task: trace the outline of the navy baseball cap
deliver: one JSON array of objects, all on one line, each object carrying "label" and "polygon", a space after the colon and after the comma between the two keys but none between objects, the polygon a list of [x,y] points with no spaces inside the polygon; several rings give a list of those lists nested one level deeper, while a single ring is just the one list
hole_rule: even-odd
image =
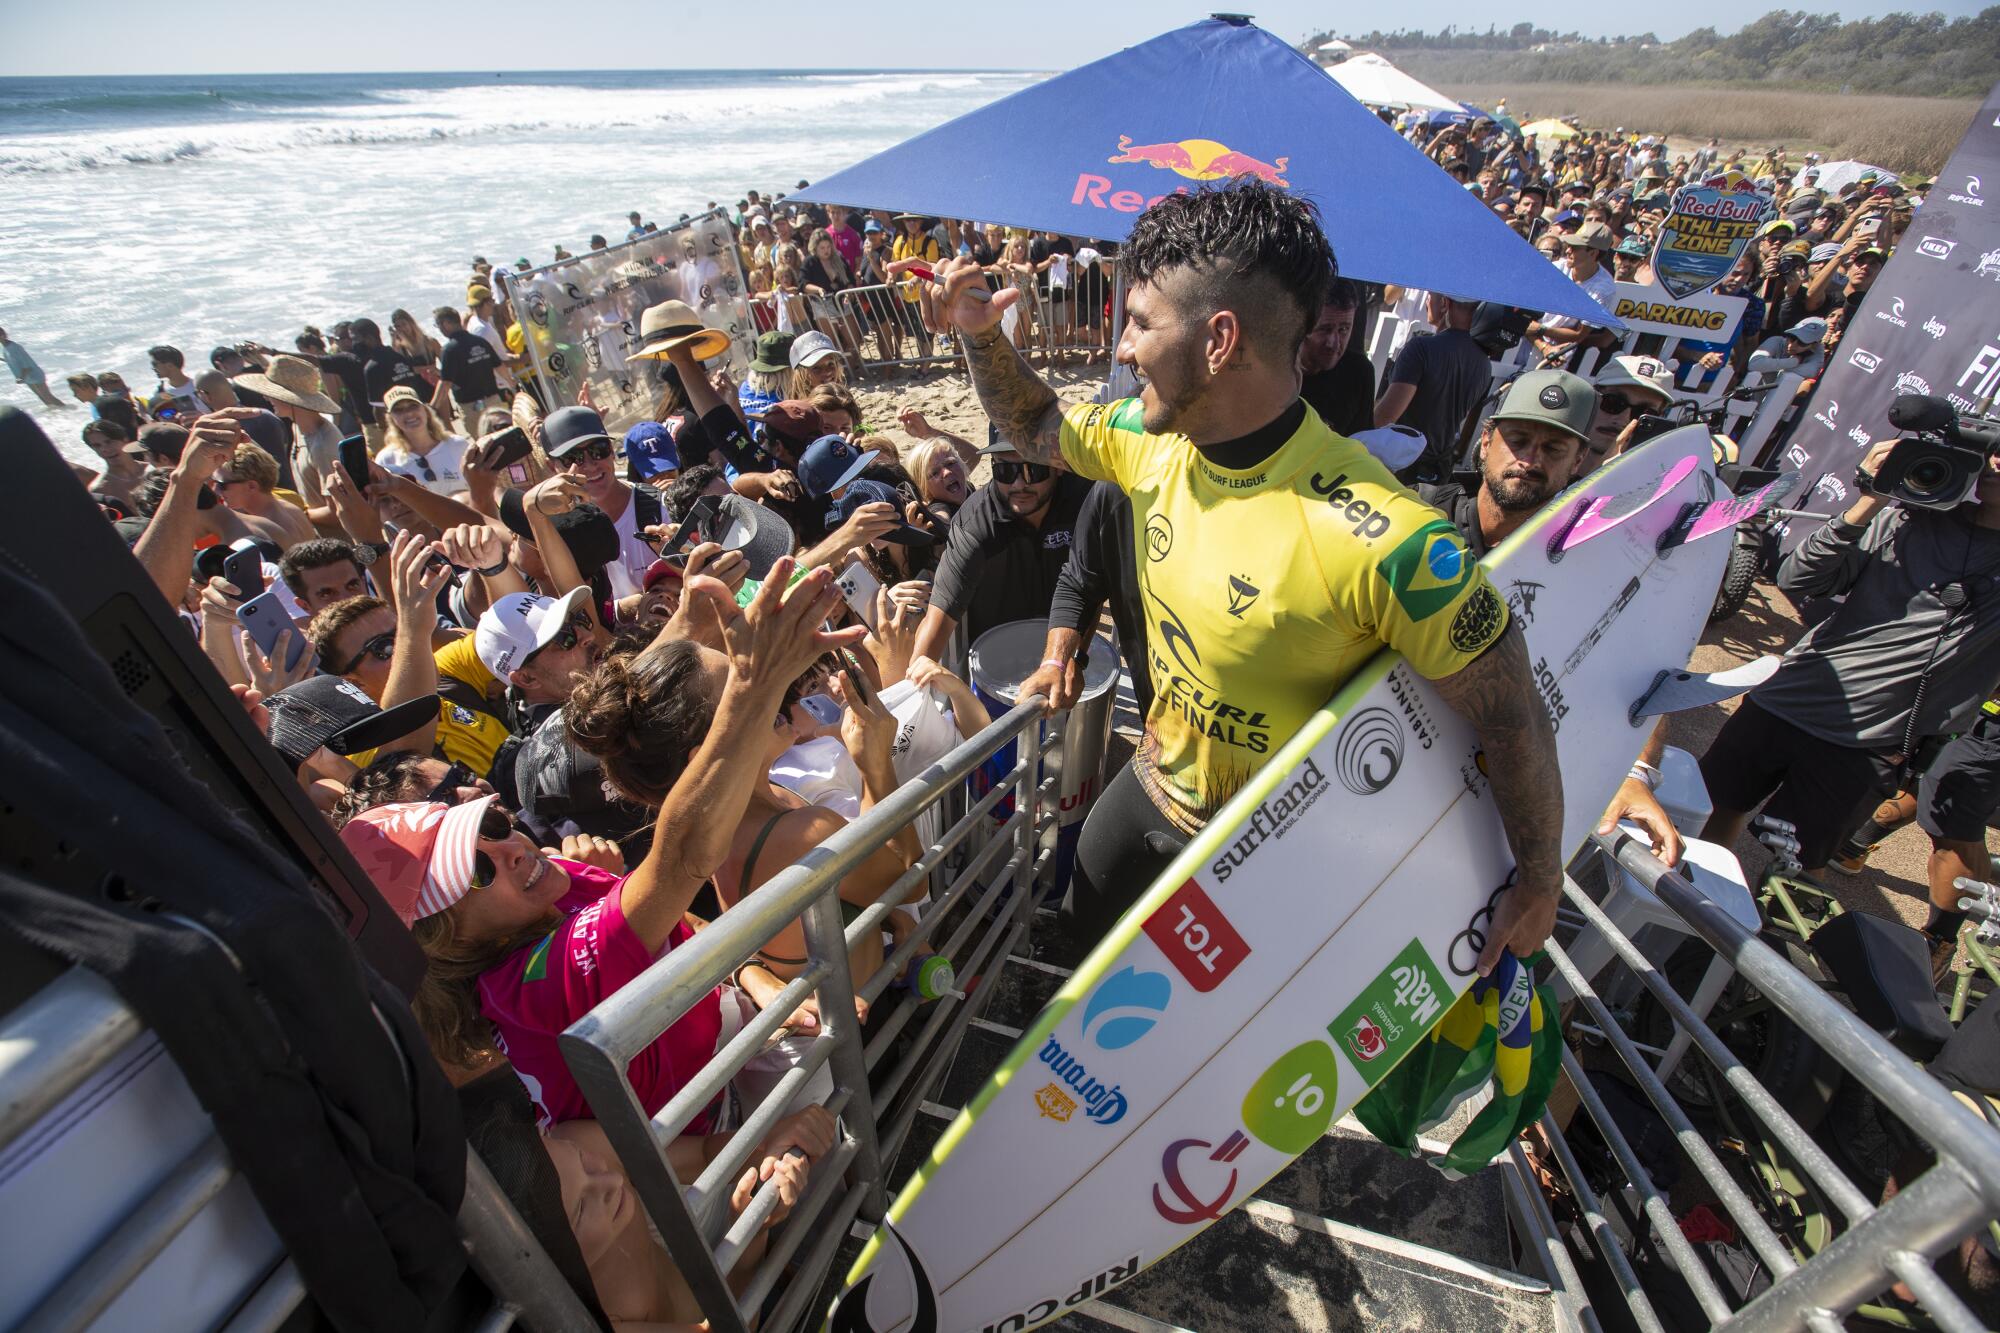
[{"label": "navy baseball cap", "polygon": [[863,451],[842,436],[829,434],[820,436],[805,449],[796,472],[804,489],[812,498],[827,498],[852,482],[878,457],[876,451]]},{"label": "navy baseball cap", "polygon": [[[870,503],[880,502],[892,505],[898,513],[904,512],[905,500],[897,489],[885,483],[865,479],[852,482],[841,499],[836,502],[828,515],[828,527],[836,527],[845,522],[861,507]],[[884,534],[878,539],[905,545],[932,545],[936,539],[929,533],[904,523]]]},{"label": "navy baseball cap", "polygon": [[577,447],[596,442],[610,443],[603,420],[595,410],[581,406],[568,406],[550,413],[543,423],[543,451],[551,458],[558,458]]},{"label": "navy baseball cap", "polygon": [[628,480],[635,483],[644,483],[663,473],[680,471],[681,464],[674,439],[664,426],[657,422],[642,422],[630,428],[624,438]]}]

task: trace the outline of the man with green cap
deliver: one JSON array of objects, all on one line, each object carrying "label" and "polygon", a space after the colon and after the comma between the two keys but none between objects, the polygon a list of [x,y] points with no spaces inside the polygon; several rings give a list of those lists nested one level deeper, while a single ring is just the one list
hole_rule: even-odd
[{"label": "man with green cap", "polygon": [[[1483,561],[1494,546],[1519,528],[1568,485],[1587,444],[1598,405],[1598,392],[1587,380],[1558,368],[1526,371],[1507,385],[1495,410],[1482,427],[1476,448],[1481,483],[1471,496],[1457,483],[1418,486],[1418,496],[1448,516],[1476,558]],[[1600,831],[1610,832],[1622,821],[1633,821],[1645,829],[1654,853],[1671,866],[1679,860],[1682,842],[1642,774],[1659,766],[1667,739],[1663,724],[1648,736],[1633,772],[1621,785],[1600,822]]]},{"label": "man with green cap", "polygon": [[1419,496],[1446,515],[1462,533],[1476,558],[1483,559],[1494,545],[1521,526],[1570,481],[1596,412],[1598,392],[1587,380],[1561,369],[1530,370],[1510,382],[1478,436],[1476,456],[1481,477],[1477,491],[1469,496],[1457,482],[1417,486]]}]

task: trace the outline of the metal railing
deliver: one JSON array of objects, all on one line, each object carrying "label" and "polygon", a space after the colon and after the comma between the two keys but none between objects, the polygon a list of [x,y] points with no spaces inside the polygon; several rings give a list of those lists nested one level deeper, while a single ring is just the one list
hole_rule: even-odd
[{"label": "metal railing", "polygon": [[[1825,1333],[1894,1282],[1904,1283],[1940,1329],[1968,1333],[1984,1326],[1931,1267],[1929,1261],[2000,1214],[2000,1132],[1951,1096],[1943,1086],[1628,834],[1597,837],[1601,852],[1660,898],[1731,967],[1937,1153],[1937,1162],[1880,1205],[1869,1199],[1677,992],[1655,964],[1573,880],[1564,883],[1569,905],[1609,946],[1713,1067],[1722,1084],[1846,1222],[1845,1229],[1813,1254],[1802,1253],[1786,1242],[1723,1163],[1569,954],[1551,941],[1547,953],[1577,1000],[1772,1278],[1770,1287],[1734,1309],[1683,1234],[1659,1188],[1574,1053],[1565,1048],[1564,1068],[1591,1123],[1610,1150],[1659,1246],[1686,1284],[1712,1327],[1742,1333],[1808,1328]],[[1619,1286],[1640,1329],[1661,1333],[1670,1328],[1654,1307],[1617,1235],[1607,1203],[1594,1189],[1553,1113],[1540,1122],[1582,1218],[1588,1238]],[[1577,1274],[1553,1233],[1549,1212],[1530,1183],[1515,1211],[1529,1221],[1530,1248],[1560,1290],[1579,1291]],[[1518,1143],[1510,1151],[1517,1174],[1528,1170]]]},{"label": "metal railing", "polygon": [[[805,1313],[850,1225],[859,1217],[873,1225],[889,1207],[887,1170],[924,1101],[992,987],[948,994],[931,1003],[917,1032],[891,1064],[898,1037],[924,1012],[925,1000],[906,992],[864,1045],[853,1002],[857,995],[877,1005],[917,949],[943,928],[951,933],[937,948],[961,978],[976,976],[1008,954],[1025,933],[1052,854],[1054,779],[1043,779],[1042,702],[1038,696],[1015,707],[736,904],[571,1026],[560,1039],[565,1058],[679,1270],[716,1333],[743,1333],[753,1324],[786,1331]],[[803,920],[808,965],[655,1115],[645,1112],[626,1074],[629,1062],[793,920]],[[729,1188],[787,1105],[821,1066],[831,1067],[836,1088],[827,1105],[843,1126],[833,1150],[814,1165],[807,1186],[752,1272],[729,1277],[778,1204],[776,1181],[765,1182],[739,1217],[728,1215]],[[822,1028],[803,1056],[694,1181],[681,1181],[664,1154],[679,1127],[720,1094],[808,995],[817,995]],[[983,793],[973,798],[913,865],[843,931],[836,895],[842,878],[928,808],[949,807],[982,764],[1011,741],[1018,743],[1018,760]],[[911,934],[859,985],[849,974],[849,946],[880,932],[889,913],[927,885],[943,885]],[[995,811],[1011,796],[1013,811],[996,822]]]},{"label": "metal railing", "polygon": [[[900,283],[849,288],[829,298],[803,298],[808,319],[853,354],[860,368],[950,365],[963,360],[954,340],[932,336],[921,327],[917,305],[904,300]],[[1101,308],[1085,312],[1077,299],[1056,299],[1053,291],[1027,291],[1006,315],[1008,336],[1030,361],[1048,365],[1067,359],[1108,358],[1113,344],[1113,319]]]},{"label": "metal railing", "polygon": [[[149,1035],[139,1019],[102,978],[79,968],[64,974],[0,1021],[0,1151],[37,1127],[79,1089]],[[44,1333],[87,1328],[116,1302],[167,1248],[237,1178],[225,1147],[211,1131],[46,1292],[16,1328]],[[540,1333],[583,1333],[598,1327],[473,1149],[468,1148],[466,1186],[458,1222],[473,1266],[496,1297],[487,1321],[522,1319]],[[224,1327],[237,1333],[278,1327],[308,1295],[293,1262],[283,1257],[245,1293]]]}]

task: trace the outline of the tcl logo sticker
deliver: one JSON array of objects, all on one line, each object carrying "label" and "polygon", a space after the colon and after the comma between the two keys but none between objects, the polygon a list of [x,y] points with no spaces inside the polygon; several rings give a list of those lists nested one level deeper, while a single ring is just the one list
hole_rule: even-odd
[{"label": "tcl logo sticker", "polygon": [[1251,952],[1249,947],[1197,882],[1191,879],[1143,924],[1144,931],[1197,991],[1205,993],[1214,990]]}]

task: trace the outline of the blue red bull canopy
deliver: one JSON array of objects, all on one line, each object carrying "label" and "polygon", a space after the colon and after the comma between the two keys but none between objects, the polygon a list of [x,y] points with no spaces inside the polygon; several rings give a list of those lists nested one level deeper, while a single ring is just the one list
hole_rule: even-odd
[{"label": "blue red bull canopy", "polygon": [[977,109],[813,184],[795,198],[1011,225],[1122,242],[1136,217],[1154,198],[1240,175],[1254,176],[1302,195],[1318,205],[1343,275],[1564,314],[1607,327],[1623,326],[1492,213],[1312,63],[1281,40],[1245,21],[1209,18],[1162,35]]}]

